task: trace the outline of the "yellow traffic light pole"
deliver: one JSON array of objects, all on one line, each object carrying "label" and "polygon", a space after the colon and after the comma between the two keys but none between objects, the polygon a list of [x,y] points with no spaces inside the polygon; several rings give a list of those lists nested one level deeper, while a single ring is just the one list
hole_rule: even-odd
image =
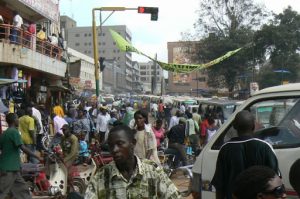
[{"label": "yellow traffic light pole", "polygon": [[[95,13],[98,9],[101,13],[101,11],[113,11],[111,12],[118,11],[133,10],[137,10],[137,8],[133,8],[117,7],[101,7],[99,8],[93,8],[92,13],[92,24],[93,42],[94,59],[95,73],[95,79],[96,89],[96,93],[97,99],[99,96],[99,80],[100,78],[99,61],[98,47],[97,42],[98,44],[97,37],[97,33],[96,24]],[[100,22],[100,26],[102,26],[102,22]],[[105,22],[104,20],[103,24]]]},{"label": "yellow traffic light pole", "polygon": [[[96,11],[100,11],[100,15],[101,13],[101,11],[112,11],[112,12],[102,23],[102,19],[100,22],[100,28],[106,20],[116,11],[134,10],[138,10],[138,8],[134,8],[116,7],[102,7],[98,8],[93,8],[92,11],[92,24],[93,42],[94,58],[95,74],[96,92],[97,99],[99,96],[99,80],[100,75],[99,64],[98,65],[99,60],[98,47],[96,23],[95,14]],[[158,9],[155,11],[158,12]],[[156,19],[157,21],[157,18]]]}]

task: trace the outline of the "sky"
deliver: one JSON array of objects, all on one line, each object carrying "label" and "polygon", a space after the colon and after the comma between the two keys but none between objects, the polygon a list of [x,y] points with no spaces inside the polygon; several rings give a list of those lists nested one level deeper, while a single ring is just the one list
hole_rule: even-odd
[{"label": "sky", "polygon": [[[196,22],[197,16],[196,12],[199,7],[199,2],[202,0],[83,0],[60,0],[60,14],[69,16],[77,22],[77,26],[92,26],[92,9],[100,7],[116,7],[137,8],[138,6],[159,7],[158,21],[150,21],[150,14],[138,14],[136,10],[119,11],[114,13],[103,25],[126,25],[132,33],[132,44],[138,49],[148,55],[153,57],[157,52],[157,59],[160,61],[168,62],[167,57],[167,42],[177,41],[181,40],[181,33],[186,31],[193,32],[193,24]],[[288,5],[292,6],[293,10],[300,12],[300,5],[299,0],[255,0],[256,2],[265,4],[266,8],[276,13],[282,12]],[[133,61],[149,61],[146,57],[133,54]],[[102,18],[104,19],[111,13],[109,12],[102,12]],[[98,13],[97,18],[99,23],[99,15]]]}]

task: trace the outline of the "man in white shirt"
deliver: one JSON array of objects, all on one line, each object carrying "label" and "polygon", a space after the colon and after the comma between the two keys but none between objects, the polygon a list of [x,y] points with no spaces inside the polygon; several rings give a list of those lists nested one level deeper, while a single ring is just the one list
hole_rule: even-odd
[{"label": "man in white shirt", "polygon": [[151,108],[152,114],[153,112],[153,116],[156,120],[157,118],[158,108],[158,104],[155,102],[154,101]]},{"label": "man in white shirt", "polygon": [[174,126],[178,124],[179,124],[180,111],[178,110],[177,110],[174,116],[171,117],[169,126],[168,130],[169,130]]},{"label": "man in white shirt", "polygon": [[60,144],[61,140],[61,139],[63,135],[62,127],[66,124],[68,124],[65,119],[57,115],[53,118],[54,132],[55,134],[52,140],[51,139],[50,148],[51,148],[57,145],[58,144]]},{"label": "man in white shirt", "polygon": [[36,118],[38,122],[40,127],[39,132],[36,132],[37,136],[37,150],[41,150],[42,148],[41,141],[43,134],[43,129],[42,118],[41,114],[39,110],[35,108],[34,103],[31,103],[32,109],[32,115]]},{"label": "man in white shirt", "polygon": [[21,29],[23,24],[23,20],[21,16],[20,16],[18,12],[14,11],[13,26],[11,38],[11,42],[14,43],[20,44],[20,39],[18,38],[20,34]]},{"label": "man in white shirt", "polygon": [[180,107],[180,112],[184,114],[186,110],[186,108],[184,104],[183,103]]},{"label": "man in white shirt", "polygon": [[98,134],[99,132],[100,139],[100,143],[104,142],[105,136],[109,129],[109,121],[111,118],[109,114],[107,113],[108,107],[106,106],[101,106],[100,108],[100,112],[97,117],[96,130]]}]

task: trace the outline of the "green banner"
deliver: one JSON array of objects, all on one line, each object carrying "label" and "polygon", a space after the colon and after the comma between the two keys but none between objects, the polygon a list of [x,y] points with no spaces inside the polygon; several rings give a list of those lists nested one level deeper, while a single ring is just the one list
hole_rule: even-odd
[{"label": "green banner", "polygon": [[227,52],[226,54],[216,59],[204,64],[177,64],[171,63],[169,64],[164,62],[158,61],[157,61],[153,58],[145,54],[137,49],[133,46],[125,39],[119,34],[113,30],[111,29],[110,28],[110,32],[114,41],[115,41],[119,49],[124,52],[134,52],[139,54],[145,56],[153,61],[156,61],[158,65],[159,64],[161,68],[167,71],[179,73],[189,73],[197,70],[201,70],[209,67],[219,63],[233,55],[240,51],[243,48],[239,48],[235,50]]}]

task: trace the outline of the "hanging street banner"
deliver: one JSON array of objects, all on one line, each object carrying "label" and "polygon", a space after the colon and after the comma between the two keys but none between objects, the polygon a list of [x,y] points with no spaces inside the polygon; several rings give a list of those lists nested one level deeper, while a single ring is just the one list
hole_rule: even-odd
[{"label": "hanging street banner", "polygon": [[155,59],[145,54],[137,49],[133,46],[125,39],[119,34],[113,30],[109,29],[113,39],[116,43],[119,49],[124,52],[134,52],[141,55],[145,56],[151,60],[156,61],[158,65],[159,64],[161,68],[167,71],[179,73],[190,73],[197,70],[202,70],[210,67],[221,62],[226,59],[232,56],[244,48],[239,48],[235,50],[227,52],[227,53],[220,57],[207,63],[203,64],[181,64],[167,63],[155,60]]}]

